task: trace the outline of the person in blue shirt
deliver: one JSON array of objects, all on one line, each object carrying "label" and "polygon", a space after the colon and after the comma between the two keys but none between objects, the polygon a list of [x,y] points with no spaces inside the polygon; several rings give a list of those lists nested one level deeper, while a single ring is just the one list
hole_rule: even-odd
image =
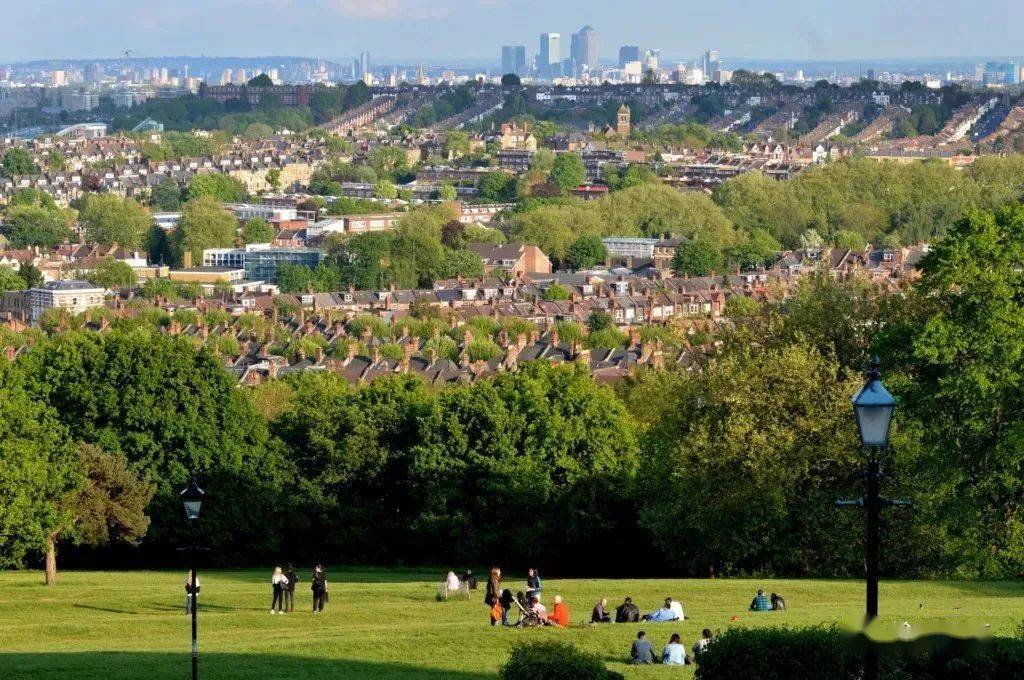
[{"label": "person in blue shirt", "polygon": [[750,605],[749,610],[757,612],[767,611],[771,611],[772,607],[762,589],[758,589],[757,593]]},{"label": "person in blue shirt", "polygon": [[662,655],[662,663],[666,665],[687,665],[687,659],[685,647],[681,642],[679,633],[674,633],[671,637],[669,643],[665,645]]},{"label": "person in blue shirt", "polygon": [[666,622],[679,620],[679,616],[672,608],[672,602],[671,598],[666,598],[665,603],[663,607],[650,614],[644,615],[643,620],[653,622]]},{"label": "person in blue shirt", "polygon": [[528,571],[528,575],[526,581],[527,588],[525,592],[528,598],[534,596],[540,596],[543,588],[539,573],[536,568],[530,568]]},{"label": "person in blue shirt", "polygon": [[655,657],[652,645],[646,638],[644,631],[639,631],[637,635],[637,639],[633,642],[630,655],[632,664],[651,664],[655,663]]}]

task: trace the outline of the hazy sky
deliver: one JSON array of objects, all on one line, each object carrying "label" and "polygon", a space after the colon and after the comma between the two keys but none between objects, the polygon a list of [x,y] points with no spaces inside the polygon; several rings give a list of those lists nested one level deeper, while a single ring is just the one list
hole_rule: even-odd
[{"label": "hazy sky", "polygon": [[568,35],[588,23],[598,31],[600,57],[615,57],[620,43],[662,48],[663,55],[691,58],[707,47],[717,48],[723,58],[836,59],[983,56],[1006,56],[1024,52],[1021,32],[1024,25],[1024,3],[1019,0],[833,0],[703,0],[696,2],[669,0],[409,0],[0,0],[0,62],[62,57],[106,58],[131,48],[137,56],[187,55],[250,56],[274,54],[335,58],[354,55],[364,48],[380,58],[499,57],[501,44],[525,44],[535,54],[540,31],[561,32],[564,52],[568,51]]}]

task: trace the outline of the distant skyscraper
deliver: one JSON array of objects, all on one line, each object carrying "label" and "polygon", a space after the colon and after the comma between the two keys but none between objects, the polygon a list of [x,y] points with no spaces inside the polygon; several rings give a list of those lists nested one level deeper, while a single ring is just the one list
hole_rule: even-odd
[{"label": "distant skyscraper", "polygon": [[526,72],[526,50],[525,46],[504,46],[502,49],[502,74],[511,73],[523,76]]},{"label": "distant skyscraper", "polygon": [[537,60],[537,67],[539,72],[542,77],[552,77],[559,69],[561,59],[560,52],[560,34],[556,33],[545,33],[540,35],[540,48]]},{"label": "distant skyscraper", "polygon": [[707,50],[702,57],[702,70],[706,79],[712,79],[714,72],[720,70],[718,54],[716,50]]},{"label": "distant skyscraper", "polygon": [[596,72],[598,66],[597,33],[591,26],[587,25],[580,29],[580,31],[572,35],[571,42],[571,57],[577,73],[581,72],[585,67],[588,72]]},{"label": "distant skyscraper", "polygon": [[370,62],[370,54],[366,51],[362,51],[359,56],[359,58],[356,63],[354,76],[356,80],[363,79],[371,71]]},{"label": "distant skyscraper", "polygon": [[643,60],[644,52],[639,46],[631,45],[622,45],[619,50],[619,64],[620,68],[624,67],[629,62],[638,62]]},{"label": "distant skyscraper", "polygon": [[85,73],[85,81],[92,83],[100,82],[103,77],[103,70],[99,63],[93,63],[86,66]]}]

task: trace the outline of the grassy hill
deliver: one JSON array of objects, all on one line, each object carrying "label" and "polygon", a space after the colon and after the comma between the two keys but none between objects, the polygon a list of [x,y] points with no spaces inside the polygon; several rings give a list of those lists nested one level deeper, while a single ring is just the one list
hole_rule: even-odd
[{"label": "grassy hill", "polygon": [[[310,614],[309,570],[302,567],[294,614],[270,616],[270,570],[202,571],[199,628],[201,678],[387,678],[474,680],[495,677],[512,644],[525,639],[562,638],[601,655],[630,678],[690,678],[694,667],[630,667],[624,662],[637,629],[646,629],[658,652],[671,633],[680,632],[689,649],[703,628],[721,629],[735,625],[794,624],[860,620],[863,610],[863,582],[854,581],[778,580],[545,580],[545,603],[558,593],[569,603],[574,623],[588,620],[591,606],[603,595],[615,606],[628,594],[645,611],[654,610],[667,595],[683,601],[688,619],[682,623],[576,626],[566,630],[490,628],[482,591],[472,592],[472,600],[435,601],[440,574],[393,571],[328,571],[331,600],[324,615]],[[183,572],[62,572],[57,588],[44,587],[39,572],[0,572],[0,667],[4,678],[65,678],[108,680],[123,678],[183,678],[189,673],[189,620],[183,612]],[[908,621],[914,629],[956,625],[1010,635],[1024,616],[1024,585],[1013,583],[895,582],[881,585],[882,621],[895,626]],[[748,614],[746,608],[757,587],[785,595],[790,612]],[[509,587],[524,588],[519,577]]]}]

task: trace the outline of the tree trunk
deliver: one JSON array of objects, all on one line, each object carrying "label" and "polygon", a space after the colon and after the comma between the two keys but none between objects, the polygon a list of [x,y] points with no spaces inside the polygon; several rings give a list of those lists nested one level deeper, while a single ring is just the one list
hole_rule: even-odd
[{"label": "tree trunk", "polygon": [[57,575],[56,546],[57,534],[55,533],[49,536],[47,542],[47,547],[45,559],[45,584],[48,586],[55,586]]}]

